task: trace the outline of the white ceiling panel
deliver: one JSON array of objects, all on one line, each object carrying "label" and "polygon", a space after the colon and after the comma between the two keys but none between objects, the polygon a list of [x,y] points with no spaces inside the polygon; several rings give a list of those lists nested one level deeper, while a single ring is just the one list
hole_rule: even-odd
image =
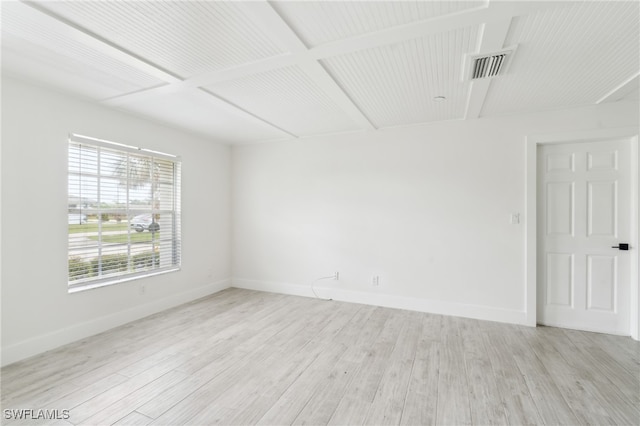
[{"label": "white ceiling panel", "polygon": [[[6,73],[69,92],[225,142],[245,143],[351,131],[372,131],[378,128],[562,108],[636,99],[640,70],[640,1],[387,0],[345,1],[86,0],[1,2],[2,10],[2,70]],[[471,83],[462,79],[465,54],[490,53],[512,45],[518,46],[504,75]]]},{"label": "white ceiling panel", "polygon": [[165,70],[181,77],[187,77],[214,70],[218,70],[280,54],[285,51],[271,41],[268,34],[261,33],[253,22],[244,15],[242,5],[236,2],[202,1],[80,1],[51,2],[37,2],[40,7],[136,55]]},{"label": "white ceiling panel", "polygon": [[596,2],[572,3],[565,7],[514,18],[505,45],[519,44],[507,74],[492,81],[490,90],[482,110],[482,116],[508,113],[534,111],[594,103],[638,72],[640,68],[640,2],[609,2]]},{"label": "white ceiling panel", "polygon": [[[477,42],[478,28],[472,27],[457,30],[392,45],[374,48],[321,61],[364,114],[378,127],[384,127],[442,120],[460,119],[464,117],[469,87],[470,83],[461,81],[460,77],[463,55],[474,51]],[[433,101],[436,96],[444,96],[447,100],[440,102]]]},{"label": "white ceiling panel", "polygon": [[411,1],[351,1],[347,2],[337,1],[276,1],[270,2],[273,6],[304,42],[307,46],[311,47],[358,35],[369,33],[400,25],[455,13],[483,6],[487,1],[435,1],[413,0]]},{"label": "white ceiling panel", "polygon": [[222,143],[248,143],[258,141],[290,138],[292,137],[263,122],[227,108],[212,96],[197,89],[168,94],[160,97],[150,97],[137,102],[132,102],[119,108],[124,110],[172,125],[188,129],[193,132],[208,136]]},{"label": "white ceiling panel", "polygon": [[207,89],[224,99],[298,136],[355,130],[359,129],[338,106],[298,67],[287,67],[207,87]]},{"label": "white ceiling panel", "polygon": [[130,65],[115,59],[75,39],[64,24],[45,16],[23,4],[16,2],[5,2],[2,6],[2,67],[5,72],[36,81],[43,84],[70,91],[83,96],[98,99],[161,85],[162,81]]}]

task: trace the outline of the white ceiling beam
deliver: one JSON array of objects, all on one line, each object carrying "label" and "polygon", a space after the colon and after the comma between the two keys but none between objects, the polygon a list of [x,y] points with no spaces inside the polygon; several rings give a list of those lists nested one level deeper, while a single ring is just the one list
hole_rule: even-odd
[{"label": "white ceiling beam", "polygon": [[[113,106],[122,106],[132,102],[137,102],[181,90],[187,87],[193,88],[204,87],[218,83],[288,66],[297,65],[356,123],[363,129],[371,130],[376,128],[321,65],[315,60],[310,57],[308,49],[295,33],[272,7],[265,1],[242,4],[245,12],[254,23],[261,26],[264,32],[273,36],[274,40],[290,52],[253,63],[214,72],[204,74],[164,87],[152,88],[103,100],[105,104]],[[232,105],[255,118],[259,118],[235,105]],[[285,131],[274,124],[266,122],[281,130]],[[210,91],[206,91],[207,95],[214,96]],[[225,101],[220,98],[216,98],[220,103]]]},{"label": "white ceiling beam", "polygon": [[563,2],[552,2],[500,1],[491,3],[490,5],[402,25],[321,45],[310,49],[309,53],[314,59],[319,59],[352,53],[354,52],[386,45],[397,44],[405,41],[462,28],[476,26],[486,23],[490,23],[508,20],[516,16],[529,14],[541,10],[563,6]]},{"label": "white ceiling beam", "polygon": [[[392,44],[441,32],[498,21],[504,21],[514,16],[524,15],[539,10],[562,6],[564,2],[495,2],[487,6],[395,27],[372,33],[352,37],[335,42],[307,49],[299,38],[266,1],[241,3],[248,14],[252,16],[256,23],[262,22],[262,26],[276,37],[290,52],[258,61],[226,69],[204,73],[173,84],[179,87],[200,87],[293,65],[312,58],[316,60],[353,52],[382,45]],[[151,88],[147,90],[119,96],[120,102],[135,101],[144,96],[143,92],[149,92],[150,97],[156,91],[161,93],[168,89],[160,88]]]},{"label": "white ceiling beam", "polygon": [[254,23],[261,27],[264,33],[272,36],[272,40],[292,53],[306,52],[308,49],[305,44],[266,0],[259,0],[261,1],[243,2],[238,3],[243,9],[244,14]]},{"label": "white ceiling beam", "polygon": [[29,14],[34,25],[46,21],[50,24],[55,26],[62,34],[66,34],[71,38],[116,60],[137,69],[162,81],[170,83],[180,82],[181,79],[172,74],[117,46],[105,40],[100,37],[81,28],[69,21],[53,14],[34,2],[29,1],[17,2],[25,7],[25,13]]},{"label": "white ceiling beam", "polygon": [[289,137],[298,138],[299,136],[288,131],[271,122],[248,111],[243,108],[228,101],[206,90],[200,89],[186,89],[189,90],[194,90],[197,95],[198,96],[204,99],[208,102],[214,104],[216,108],[223,109],[243,116],[270,126],[283,133],[283,137]]},{"label": "white ceiling beam", "polygon": [[[511,18],[500,21],[495,21],[484,24],[481,32],[480,41],[477,53],[487,53],[502,50],[511,24]],[[492,78],[486,78],[473,81],[470,86],[465,115],[465,119],[473,119],[479,117],[490,87]]]},{"label": "white ceiling beam", "polygon": [[127,104],[139,102],[169,94],[175,93],[185,89],[185,86],[179,83],[175,83],[141,90],[100,100],[100,103],[110,106],[117,107],[123,106]]},{"label": "white ceiling beam", "polygon": [[214,108],[230,112],[234,114],[242,116],[252,121],[256,121],[270,126],[283,133],[283,137],[290,138],[292,137],[297,138],[298,136],[260,117],[205,90],[193,87],[188,87],[172,85],[160,87],[153,91],[149,90],[128,95],[125,97],[115,97],[101,101],[103,104],[114,107],[121,107],[133,102],[145,101],[153,98],[178,92],[189,92],[211,104]]},{"label": "white ceiling beam", "polygon": [[336,103],[339,108],[349,115],[349,117],[363,129],[368,130],[375,130],[375,127],[368,118],[355,104],[323,67],[316,60],[308,60],[298,64],[301,69]]},{"label": "white ceiling beam", "polygon": [[[215,107],[241,115],[248,119],[266,124],[282,132],[285,137],[289,138],[298,136],[258,116],[231,102],[216,95],[212,92],[201,87],[220,81],[225,81],[296,64],[298,57],[288,53],[241,66],[193,77],[186,81],[178,81],[166,86],[152,88],[101,100],[103,104],[116,107],[120,107],[132,103],[144,101],[169,94],[187,90],[206,100]],[[271,33],[289,52],[306,52],[307,48],[295,34],[283,23],[281,18],[267,2],[252,2],[250,7],[244,7],[244,11],[253,22],[257,22],[264,26],[265,33]],[[212,80],[211,75],[218,76]]]},{"label": "white ceiling beam", "polygon": [[360,109],[353,102],[326,70],[315,60],[308,57],[308,50],[300,38],[267,1],[245,3],[246,11],[252,21],[261,27],[265,33],[273,36],[274,40],[294,54],[296,60],[294,64],[301,68],[311,79],[315,83],[356,123],[362,128],[369,130],[376,129]]},{"label": "white ceiling beam", "polygon": [[613,89],[595,103],[598,104],[605,102],[613,102],[619,100],[623,98],[634,91],[638,92],[640,88],[640,71],[639,71]]},{"label": "white ceiling beam", "polygon": [[[153,88],[119,96],[105,101],[108,104],[121,105],[187,87],[202,87],[284,67],[299,64],[308,64],[310,59],[317,60],[379,46],[397,43],[446,31],[489,23],[510,21],[513,16],[525,15],[536,11],[560,6],[561,2],[494,2],[487,6],[399,26],[338,41],[307,49],[302,41],[273,8],[265,1],[241,3],[247,14],[251,15],[253,22],[261,26],[264,32],[273,35],[274,39],[290,52],[284,54],[230,68],[205,73],[180,81],[172,83],[170,88],[164,87]],[[365,128],[372,128],[371,123],[362,113],[358,114],[353,110],[355,106],[334,81],[334,87],[327,90],[333,93],[334,99],[344,108],[351,109],[351,116]],[[327,77],[333,80],[328,74],[324,75],[310,65],[305,65],[325,87],[329,87]],[[482,83],[475,82],[476,90],[480,91]]]},{"label": "white ceiling beam", "polygon": [[204,87],[218,83],[232,80],[264,72],[295,65],[301,57],[288,53],[271,57],[255,62],[213,72],[208,72],[194,76],[186,80],[173,83],[168,87],[157,87],[149,88],[134,92],[126,93],[102,100],[103,103],[117,105],[121,105],[131,102],[135,102],[162,94],[171,93],[176,92],[184,88],[191,88]]},{"label": "white ceiling beam", "polygon": [[209,72],[194,76],[181,83],[186,86],[199,87],[227,81],[236,79],[281,68],[295,65],[305,54],[295,54],[288,53],[277,55],[254,62],[220,70],[213,72]]},{"label": "white ceiling beam", "polygon": [[349,38],[308,49],[304,48],[302,42],[267,2],[249,2],[244,8],[256,19],[265,18],[264,31],[273,31],[267,24],[279,21],[287,26],[278,25],[277,34],[284,47],[289,49],[290,53],[276,56],[231,68],[209,72],[187,79],[182,83],[189,86],[201,86],[225,81],[298,63],[307,59],[322,59],[388,44],[393,44],[445,31],[449,31],[470,26],[480,25],[485,22],[509,19],[513,16],[530,13],[536,10],[558,6],[554,3],[546,2],[517,2],[513,4],[492,3],[490,7],[483,7],[421,21]]}]

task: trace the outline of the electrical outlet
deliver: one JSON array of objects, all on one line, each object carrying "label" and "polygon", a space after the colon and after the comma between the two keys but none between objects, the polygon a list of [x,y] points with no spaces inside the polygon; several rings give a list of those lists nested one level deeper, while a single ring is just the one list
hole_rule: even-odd
[{"label": "electrical outlet", "polygon": [[379,286],[380,279],[379,281],[379,276],[375,275],[377,276],[373,276],[372,281],[372,285],[375,286]]},{"label": "electrical outlet", "polygon": [[333,279],[335,280],[339,280],[339,272],[335,272],[334,277]]}]

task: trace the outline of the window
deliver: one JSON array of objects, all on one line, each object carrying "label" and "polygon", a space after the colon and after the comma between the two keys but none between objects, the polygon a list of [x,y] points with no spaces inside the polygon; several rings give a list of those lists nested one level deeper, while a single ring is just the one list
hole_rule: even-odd
[{"label": "window", "polygon": [[68,151],[68,255],[69,292],[106,285],[143,276],[179,269],[181,260],[180,193],[180,159],[171,155],[76,135],[70,135]]}]

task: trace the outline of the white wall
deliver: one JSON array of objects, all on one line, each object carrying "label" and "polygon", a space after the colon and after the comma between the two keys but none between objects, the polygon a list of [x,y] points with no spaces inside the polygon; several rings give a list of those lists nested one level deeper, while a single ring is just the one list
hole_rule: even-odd
[{"label": "white wall", "polygon": [[[319,281],[318,294],[323,297],[507,322],[526,323],[525,304],[524,233],[525,191],[525,137],[529,135],[611,127],[638,126],[638,103],[619,102],[614,104],[535,114],[400,128],[360,134],[319,137],[286,142],[234,147],[232,151],[232,192],[233,229],[232,266],[234,286],[311,296],[310,283],[316,278],[340,272],[340,281]],[[521,225],[510,225],[510,213],[520,213]],[[371,286],[372,275],[380,275],[380,286]]]},{"label": "white wall", "polygon": [[[43,351],[213,292],[228,286],[230,274],[229,203],[229,173],[230,151],[228,146],[90,103],[84,102],[13,80],[2,78],[2,365],[24,357]],[[181,271],[122,284],[71,294],[67,293],[67,137],[70,132],[82,134],[172,153],[182,156],[183,235]],[[141,283],[145,283],[146,293],[140,296],[138,289]]]},{"label": "white wall", "polygon": [[[318,293],[323,297],[510,322],[524,322],[524,225],[509,225],[509,214],[517,212],[524,218],[525,142],[526,135],[638,125],[638,103],[619,103],[556,112],[411,127],[367,133],[302,139],[294,141],[231,148],[200,137],[3,77],[2,83],[1,212],[2,364],[6,364],[227,287],[231,282],[240,287],[309,295],[311,280],[340,271],[341,281],[319,281]],[[183,160],[183,267],[179,272],[69,295],[67,291],[67,172],[67,136],[70,131],[178,154]],[[371,287],[371,276],[380,275],[380,287]],[[146,284],[146,294],[139,295],[139,284]]]}]

